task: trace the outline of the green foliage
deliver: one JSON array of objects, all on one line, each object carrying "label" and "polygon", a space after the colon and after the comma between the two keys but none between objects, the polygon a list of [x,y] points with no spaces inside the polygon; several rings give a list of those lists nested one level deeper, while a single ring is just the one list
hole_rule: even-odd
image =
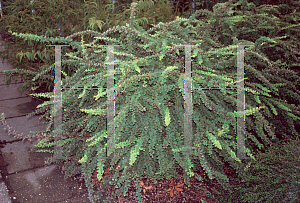
[{"label": "green foliage", "polygon": [[[245,162],[236,156],[235,118],[242,112],[236,112],[236,90],[200,90],[207,87],[235,87],[237,48],[229,45],[247,43],[254,45],[245,47],[245,77],[246,105],[245,109],[246,119],[246,151],[248,156],[256,159],[257,149],[268,149],[276,139],[275,130],[272,126],[274,118],[270,111],[285,115],[286,123],[295,134],[289,136],[299,136],[293,126],[293,122],[300,113],[291,97],[299,98],[299,92],[295,87],[299,78],[296,73],[290,69],[295,61],[299,60],[299,47],[293,44],[293,39],[288,30],[295,28],[264,10],[264,16],[261,10],[266,7],[257,8],[252,4],[245,6],[243,11],[236,8],[245,1],[239,1],[233,5],[231,2],[216,6],[213,12],[208,10],[199,10],[189,19],[179,17],[175,20],[167,23],[160,23],[147,30],[142,30],[136,22],[134,8],[132,8],[129,24],[113,27],[104,32],[90,30],[79,32],[65,38],[40,38],[36,35],[12,33],[15,35],[45,42],[62,42],[67,43],[77,50],[73,53],[66,53],[62,63],[76,68],[74,74],[65,73],[62,83],[71,88],[63,91],[63,135],[76,134],[76,138],[65,137],[61,142],[68,176],[81,173],[86,182],[91,202],[95,199],[90,175],[97,170],[97,177],[103,187],[109,184],[119,187],[113,196],[121,194],[125,195],[132,181],[137,184],[137,180],[142,177],[156,179],[177,177],[176,168],[185,169],[184,178],[189,186],[189,178],[194,175],[193,170],[201,166],[211,179],[216,179],[227,190],[232,191],[232,187],[229,183],[222,167],[221,157],[239,172],[247,166]],[[107,123],[106,92],[102,89],[107,81],[107,49],[101,45],[101,40],[107,44],[122,45],[114,48],[115,112],[116,135],[114,157],[107,157],[105,150]],[[184,155],[184,76],[184,49],[181,45],[198,45],[192,47],[193,104],[192,123],[193,127],[192,144],[192,157],[185,159]],[[47,142],[53,144],[53,133],[50,129],[54,126],[50,113],[54,110],[51,102],[39,107],[49,121],[47,130],[43,132],[40,148]],[[287,57],[274,61],[264,48],[274,47],[275,43]],[[82,35],[91,35],[93,40],[77,42],[72,38]],[[112,171],[112,181],[102,177],[106,166]],[[269,36],[253,31],[254,27],[268,31]],[[99,90],[88,90],[93,86],[99,87]],[[74,173],[71,167],[80,167]],[[83,86],[83,90],[71,89]],[[270,27],[265,21],[277,26]],[[283,90],[293,96],[284,95]],[[218,12],[221,6],[225,12]],[[51,92],[43,95],[50,97]],[[281,37],[283,29],[285,37]],[[140,196],[139,190],[136,196]]]},{"label": "green foliage", "polygon": [[[7,3],[3,9],[3,16],[0,20],[0,30],[4,33],[13,33],[11,32],[32,34],[30,38],[25,37],[22,39],[13,35],[10,36],[13,42],[3,42],[6,50],[0,52],[0,56],[4,59],[6,58],[16,69],[4,71],[4,75],[7,79],[6,84],[8,85],[13,80],[21,79],[25,82],[17,89],[22,93],[26,90],[35,90],[39,88],[43,88],[47,91],[53,91],[54,69],[53,71],[54,51],[52,46],[45,46],[45,42],[52,45],[54,39],[57,45],[63,43],[61,40],[56,40],[60,34],[61,37],[70,37],[75,41],[80,41],[80,38],[74,34],[84,30],[101,31],[106,31],[110,28],[117,25],[122,26],[130,21],[130,8],[127,7],[112,13],[112,4],[107,4],[101,0],[77,1],[56,1],[52,0],[42,1],[33,1],[31,4],[29,0],[20,0]],[[135,23],[139,29],[149,29],[149,26],[158,22],[167,22],[174,18],[173,12],[168,1],[163,0],[155,1],[155,6],[153,1],[138,1],[136,9],[136,16]],[[62,70],[70,76],[77,70],[76,66],[62,64]],[[81,47],[66,47],[62,48],[62,60],[67,60],[63,53],[75,51]],[[86,42],[92,42],[93,36],[86,36]],[[119,33],[112,33],[111,35],[118,38]],[[157,11],[157,5],[161,10]],[[69,41],[64,41],[64,43],[69,43]]]},{"label": "green foliage", "polygon": [[250,161],[244,169],[241,182],[235,186],[235,191],[230,195],[221,197],[223,202],[265,202],[269,203],[274,202],[299,202],[300,200],[299,188],[300,170],[300,152],[299,140],[290,140],[286,142],[275,142],[265,153],[261,153],[256,156],[256,160]]}]

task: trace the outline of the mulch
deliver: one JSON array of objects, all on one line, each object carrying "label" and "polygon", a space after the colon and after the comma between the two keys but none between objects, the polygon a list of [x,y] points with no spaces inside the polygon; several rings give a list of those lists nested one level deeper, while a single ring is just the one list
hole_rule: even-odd
[{"label": "mulch", "polygon": [[[142,188],[141,197],[143,203],[159,203],[163,202],[165,203],[169,202],[176,203],[197,203],[195,202],[204,203],[216,203],[221,202],[218,198],[218,194],[224,194],[224,190],[220,189],[222,188],[215,179],[211,180],[209,179],[202,168],[203,167],[198,167],[194,173],[202,177],[202,181],[197,180],[194,176],[190,178],[190,183],[191,187],[188,187],[185,183],[183,176],[182,170],[176,169],[180,177],[179,179],[173,178],[169,180],[165,178],[157,181],[155,184],[152,180],[145,178],[139,179],[141,190]],[[127,196],[120,195],[116,198],[111,199],[110,202],[115,203],[125,202],[128,203],[137,203],[135,192],[136,190],[133,181],[131,185],[128,189]],[[222,159],[223,163],[223,167],[227,176],[231,178],[229,182],[231,185],[235,184],[240,180],[237,175],[234,169],[233,169]],[[94,191],[100,190],[100,183],[97,179],[97,172],[95,171],[92,176],[92,180],[91,183],[94,184]],[[113,190],[115,192],[116,190],[114,185],[109,185],[105,190],[105,195],[110,196]],[[109,167],[104,174],[106,176],[110,176]],[[86,186],[81,192],[87,192]],[[85,182],[81,179],[82,183]]]}]

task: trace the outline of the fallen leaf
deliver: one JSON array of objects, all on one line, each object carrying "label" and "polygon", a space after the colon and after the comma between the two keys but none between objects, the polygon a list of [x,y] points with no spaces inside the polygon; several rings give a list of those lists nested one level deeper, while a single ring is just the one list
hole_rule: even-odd
[{"label": "fallen leaf", "polygon": [[148,190],[154,187],[150,186],[148,187],[143,187]]},{"label": "fallen leaf", "polygon": [[152,189],[154,187],[150,186],[146,187],[143,182],[144,181],[140,181],[140,186],[142,187],[144,195],[146,192],[146,190]]},{"label": "fallen leaf", "polygon": [[183,189],[175,187],[176,190],[179,191],[183,191]]},{"label": "fallen leaf", "polygon": [[105,176],[109,176],[108,171],[109,173],[110,169],[109,167],[105,170],[104,175]]},{"label": "fallen leaf", "polygon": [[174,186],[176,187],[181,187],[185,184],[183,183],[181,184]]},{"label": "fallen leaf", "polygon": [[171,184],[171,186],[175,186],[176,184],[172,179],[171,182],[170,186]]},{"label": "fallen leaf", "polygon": [[171,180],[171,184],[170,184],[173,188],[171,189],[170,196],[173,197],[174,195],[174,190],[173,190],[175,185],[175,189],[178,191],[181,191],[182,193],[183,189],[181,188],[179,187],[181,187],[185,184],[184,183],[177,185],[176,184],[173,180]]},{"label": "fallen leaf", "polygon": [[173,197],[174,196],[174,192],[172,187],[170,194],[170,197]]}]

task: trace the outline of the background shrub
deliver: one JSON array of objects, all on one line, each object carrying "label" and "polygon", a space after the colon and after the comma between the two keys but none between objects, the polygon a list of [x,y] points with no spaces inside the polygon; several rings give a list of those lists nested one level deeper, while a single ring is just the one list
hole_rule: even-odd
[{"label": "background shrub", "polygon": [[256,159],[251,161],[247,166],[244,171],[243,177],[241,182],[235,186],[236,188],[234,192],[227,196],[223,196],[222,201],[231,202],[265,202],[269,203],[274,202],[299,202],[300,200],[299,188],[300,172],[300,142],[298,138],[297,140],[287,140],[274,143],[265,153],[261,153],[256,156]]}]

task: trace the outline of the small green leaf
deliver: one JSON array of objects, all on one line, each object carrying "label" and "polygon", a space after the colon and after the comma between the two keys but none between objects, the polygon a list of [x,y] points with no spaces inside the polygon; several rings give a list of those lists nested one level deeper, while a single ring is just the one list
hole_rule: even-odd
[{"label": "small green leaf", "polygon": [[218,139],[211,133],[210,134],[207,130],[207,134],[210,141],[212,141],[212,142],[214,145],[216,147],[221,150],[222,150],[222,147]]},{"label": "small green leaf", "polygon": [[147,81],[144,81],[143,87],[147,87]]},{"label": "small green leaf", "polygon": [[20,63],[23,57],[23,55],[21,55],[20,58]]},{"label": "small green leaf", "polygon": [[224,134],[224,130],[222,130],[218,132],[218,136],[220,136]]},{"label": "small green leaf", "polygon": [[78,97],[78,99],[83,97],[86,92],[86,88],[88,87],[85,87],[83,91]]},{"label": "small green leaf", "polygon": [[37,54],[42,61],[42,56],[40,51],[37,51]]},{"label": "small green leaf", "polygon": [[162,73],[162,75],[164,75],[169,72],[173,71],[174,69],[178,69],[178,67],[176,66],[168,66]]},{"label": "small green leaf", "polygon": [[162,60],[164,58],[165,54],[163,53],[160,57],[159,55],[159,60]]},{"label": "small green leaf", "polygon": [[169,125],[171,121],[170,114],[168,107],[167,107],[165,111],[165,123],[167,127]]},{"label": "small green leaf", "polygon": [[193,57],[196,57],[199,51],[199,49],[194,49],[193,53]]},{"label": "small green leaf", "polygon": [[104,160],[100,158],[102,157],[99,155],[98,154],[97,161],[97,173],[98,171],[97,176],[98,181],[100,181],[102,179],[104,171],[103,169],[104,165]]},{"label": "small green leaf", "polygon": [[137,64],[137,60],[134,60],[133,63],[133,65],[136,71],[140,73],[140,69],[138,65]]},{"label": "small green leaf", "polygon": [[195,177],[198,181],[202,181],[202,177],[201,176],[197,177],[195,175]]},{"label": "small green leaf", "polygon": [[200,55],[198,55],[198,62],[200,66],[203,62],[202,56]]},{"label": "small green leaf", "polygon": [[80,111],[90,114],[95,115],[101,115],[107,112],[107,109],[80,109]]},{"label": "small green leaf", "polygon": [[138,155],[139,155],[140,150],[143,150],[142,146],[143,142],[143,137],[140,137],[137,141],[136,145],[135,146],[131,148],[130,155],[130,160],[129,165],[131,165],[132,166],[136,160]]},{"label": "small green leaf", "polygon": [[49,52],[48,54],[45,50],[44,55],[44,57],[48,60],[50,61],[50,57]]},{"label": "small green leaf", "polygon": [[236,160],[237,161],[241,163],[241,160],[238,158],[237,158],[235,153],[231,150],[227,151],[229,152],[230,156]]},{"label": "small green leaf", "polygon": [[100,99],[99,98],[104,96],[105,94],[106,96],[106,91],[103,92],[103,89],[101,88],[98,89],[98,93],[95,97],[94,95],[95,99],[96,100]]},{"label": "small green leaf", "polygon": [[139,67],[136,65],[135,68],[136,71],[140,73],[141,72]]},{"label": "small green leaf", "polygon": [[85,163],[87,160],[87,154],[86,154],[82,157],[83,158],[78,161],[80,163]]},{"label": "small green leaf", "polygon": [[27,52],[25,53],[28,59],[29,61],[31,57],[30,58],[30,53]]},{"label": "small green leaf", "polygon": [[228,130],[229,132],[229,125],[227,124],[223,124],[222,127],[223,130],[227,132]]},{"label": "small green leaf", "polygon": [[143,17],[143,20],[147,22],[148,25],[148,19],[145,17]]}]

